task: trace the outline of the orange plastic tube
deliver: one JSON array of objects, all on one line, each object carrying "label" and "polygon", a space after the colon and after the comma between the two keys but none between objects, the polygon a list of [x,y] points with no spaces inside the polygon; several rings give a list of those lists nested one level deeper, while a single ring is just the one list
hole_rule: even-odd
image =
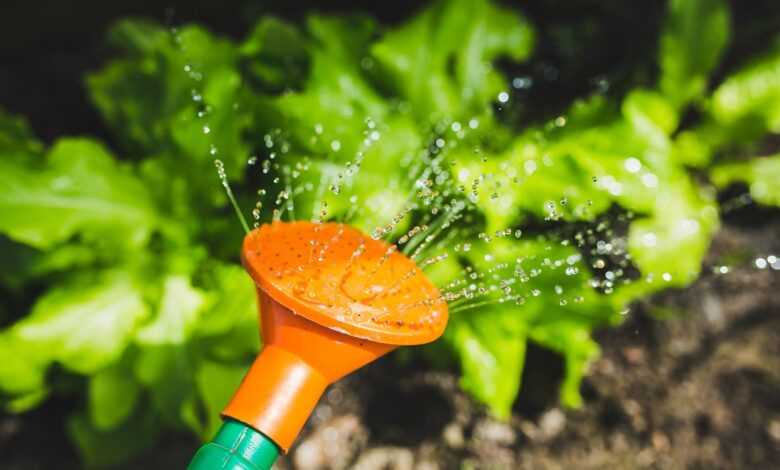
[{"label": "orange plastic tube", "polygon": [[254,427],[273,440],[284,452],[288,451],[328,385],[401,345],[427,343],[439,337],[447,324],[448,312],[438,290],[414,263],[385,242],[367,237],[353,228],[339,224],[316,224],[307,222],[275,223],[254,230],[245,238],[242,253],[244,265],[257,284],[264,347],[222,415]]},{"label": "orange plastic tube", "polygon": [[260,298],[263,334],[265,346],[251,367],[233,398],[222,414],[248,424],[268,436],[285,452],[289,449],[327,386],[356,369],[372,361],[395,348],[395,345],[381,344],[348,336],[320,326],[293,313],[261,291]]}]

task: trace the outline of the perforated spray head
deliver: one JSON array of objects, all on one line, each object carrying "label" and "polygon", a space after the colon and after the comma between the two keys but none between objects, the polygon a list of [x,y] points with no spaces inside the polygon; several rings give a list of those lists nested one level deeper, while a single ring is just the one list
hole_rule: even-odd
[{"label": "perforated spray head", "polygon": [[222,415],[249,425],[271,438],[284,452],[289,449],[327,385],[401,345],[415,345],[434,341],[444,332],[448,318],[447,306],[438,290],[415,263],[384,241],[373,239],[346,225],[332,223],[276,222],[252,231],[244,240],[242,255],[244,265],[258,286],[264,347]]},{"label": "perforated spray head", "polygon": [[242,253],[244,264],[261,291],[296,314],[325,327],[356,337],[392,345],[410,345],[426,343],[437,339],[445,328],[448,316],[446,303],[442,301],[439,291],[414,262],[396,250],[393,245],[368,237],[355,229],[343,224],[300,222],[283,223],[278,222],[251,232],[245,239]]}]

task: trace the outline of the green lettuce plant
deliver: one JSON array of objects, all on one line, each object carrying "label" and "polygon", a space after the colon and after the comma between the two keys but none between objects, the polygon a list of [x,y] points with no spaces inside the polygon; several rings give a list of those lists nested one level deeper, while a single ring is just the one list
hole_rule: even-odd
[{"label": "green lettuce plant", "polygon": [[[566,362],[560,398],[568,407],[580,405],[579,384],[599,348],[590,335],[593,328],[618,323],[630,301],[668,287],[683,287],[695,279],[719,221],[714,190],[742,180],[758,203],[780,206],[777,156],[748,159],[764,135],[780,132],[780,48],[773,46],[717,83],[710,80],[729,41],[729,12],[724,0],[670,0],[658,44],[658,78],[618,96],[597,94],[576,100],[567,112],[549,122],[517,122],[501,110],[512,106],[511,81],[498,63],[529,61],[534,49],[534,27],[519,13],[485,0],[435,1],[401,26],[385,29],[366,16],[309,16],[301,27],[270,17],[262,18],[242,42],[228,41],[192,24],[173,31],[143,20],[123,20],[108,32],[115,58],[85,78],[90,98],[115,136],[116,149],[86,137],[63,137],[47,147],[35,138],[24,120],[0,113],[0,255],[4,268],[0,280],[8,295],[0,314],[7,325],[0,338],[0,367],[0,389],[6,409],[19,413],[39,405],[53,393],[85,395],[85,405],[69,420],[69,430],[89,466],[109,465],[150,445],[164,429],[188,429],[204,439],[216,430],[219,412],[259,348],[254,290],[237,259],[242,233],[213,164],[219,158],[241,207],[256,210],[255,223],[267,222],[275,206],[290,218],[347,220],[368,232],[409,207],[409,195],[421,191],[424,201],[471,209],[466,217],[454,220],[449,244],[457,253],[429,270],[442,287],[474,271],[516,281],[511,300],[501,290],[488,290],[483,306],[454,311],[442,344],[426,350],[433,359],[454,358],[461,369],[463,387],[498,417],[507,417],[519,391],[526,345],[530,340],[560,353]],[[431,220],[428,205],[420,203],[396,227],[395,234]],[[419,188],[429,178],[444,196]],[[690,124],[682,118],[693,109],[701,116]],[[31,304],[22,312],[10,307]]]}]

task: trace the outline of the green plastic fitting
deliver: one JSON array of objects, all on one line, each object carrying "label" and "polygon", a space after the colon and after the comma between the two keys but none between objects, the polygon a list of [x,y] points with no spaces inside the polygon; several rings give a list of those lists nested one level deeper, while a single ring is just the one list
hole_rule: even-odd
[{"label": "green plastic fitting", "polygon": [[233,419],[226,419],[217,434],[211,441],[200,448],[189,465],[187,470],[270,470],[280,452],[279,448],[274,442],[264,435],[251,427]]}]

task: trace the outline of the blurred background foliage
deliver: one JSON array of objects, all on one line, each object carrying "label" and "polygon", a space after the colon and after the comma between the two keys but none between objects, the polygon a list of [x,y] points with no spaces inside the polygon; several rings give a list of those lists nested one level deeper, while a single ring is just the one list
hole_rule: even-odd
[{"label": "blurred background foliage", "polygon": [[[524,299],[454,314],[443,341],[416,354],[414,359],[461,369],[462,387],[499,417],[507,417],[519,390],[526,344],[529,340],[562,354],[566,367],[560,400],[569,407],[580,405],[579,383],[598,350],[590,331],[619,321],[631,301],[665,288],[685,286],[695,279],[718,222],[717,190],[742,181],[759,204],[780,205],[780,155],[765,155],[763,143],[780,132],[780,38],[771,24],[744,21],[745,7],[720,0],[672,0],[665,4],[626,7],[618,2],[582,3],[555,16],[539,2],[515,8],[483,0],[436,1],[407,15],[379,11],[381,19],[359,14],[295,14],[280,8],[281,18],[250,7],[244,16],[256,19],[243,35],[223,36],[198,25],[123,18],[107,31],[104,56],[83,79],[87,94],[102,124],[50,124],[68,118],[68,106],[52,109],[40,123],[41,141],[22,116],[0,113],[0,247],[2,298],[0,305],[0,390],[6,410],[24,413],[54,395],[85,397],[68,422],[69,433],[89,466],[103,466],[145,449],[166,429],[186,429],[206,439],[219,424],[218,415],[259,348],[254,288],[237,261],[242,232],[213,167],[219,157],[242,207],[251,208],[259,196],[266,209],[294,181],[298,188],[324,180],[345,190],[291,194],[296,218],[310,218],[324,199],[333,219],[351,212],[353,195],[368,209],[349,214],[352,223],[368,231],[400,212],[417,183],[416,168],[451,167],[452,178],[436,182],[476,209],[447,243],[468,249],[434,267],[431,274],[442,286],[458,278],[464,267],[520,280]],[[624,30],[621,21],[648,8],[646,30]],[[209,24],[228,25],[233,19],[221,7]],[[47,89],[28,105],[47,106]],[[81,136],[52,136],[49,125]],[[356,163],[361,167],[358,178],[342,175]],[[605,44],[623,33],[626,44]],[[488,243],[479,233],[501,234]]]}]

